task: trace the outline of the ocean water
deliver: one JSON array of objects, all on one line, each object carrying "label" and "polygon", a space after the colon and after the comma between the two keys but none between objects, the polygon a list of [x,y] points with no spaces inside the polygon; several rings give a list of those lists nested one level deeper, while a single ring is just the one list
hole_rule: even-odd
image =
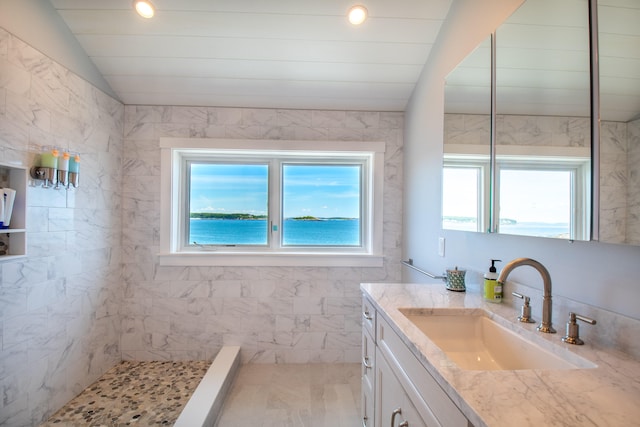
[{"label": "ocean water", "polygon": [[[514,224],[501,224],[499,227],[500,233],[505,234],[528,236],[548,237],[559,238],[569,238],[570,224],[521,222]],[[477,224],[474,222],[467,222],[443,221],[443,229],[466,231],[477,231]]]},{"label": "ocean water", "polygon": [[528,236],[549,237],[558,238],[569,238],[570,228],[570,224],[544,223],[532,223],[522,222],[524,223],[510,224],[501,224],[499,228],[501,233]]},{"label": "ocean water", "polygon": [[[297,220],[285,220],[282,229],[284,245],[299,246],[360,246],[359,220],[351,220],[303,221]],[[268,225],[266,220],[240,220],[190,219],[189,243],[223,245],[267,245]]]}]

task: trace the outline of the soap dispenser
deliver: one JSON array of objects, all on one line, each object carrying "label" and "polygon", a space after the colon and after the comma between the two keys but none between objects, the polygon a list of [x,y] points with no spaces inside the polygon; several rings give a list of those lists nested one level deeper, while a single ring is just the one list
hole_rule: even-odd
[{"label": "soap dispenser", "polygon": [[502,284],[497,282],[498,274],[495,266],[495,262],[499,262],[502,260],[492,259],[491,261],[491,265],[488,272],[484,276],[484,296],[485,300],[492,302],[498,303],[502,302]]}]

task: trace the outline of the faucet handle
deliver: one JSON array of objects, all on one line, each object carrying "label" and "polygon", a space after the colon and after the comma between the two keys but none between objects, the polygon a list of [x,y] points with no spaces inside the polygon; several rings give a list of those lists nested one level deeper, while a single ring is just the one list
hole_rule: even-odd
[{"label": "faucet handle", "polygon": [[583,345],[584,341],[579,338],[579,326],[576,320],[580,320],[584,322],[592,325],[596,325],[596,320],[571,312],[569,314],[569,321],[566,325],[566,335],[561,340],[569,344]]},{"label": "faucet handle", "polygon": [[511,294],[516,297],[524,300],[524,304],[521,308],[521,315],[517,318],[520,322],[527,323],[536,323],[531,317],[531,308],[529,304],[530,300],[530,297],[514,292]]}]

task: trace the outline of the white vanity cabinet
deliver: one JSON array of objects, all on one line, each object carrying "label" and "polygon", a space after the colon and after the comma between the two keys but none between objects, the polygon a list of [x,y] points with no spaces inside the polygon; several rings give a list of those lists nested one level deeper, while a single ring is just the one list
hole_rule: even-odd
[{"label": "white vanity cabinet", "polygon": [[[375,334],[371,336],[366,321],[363,321],[363,362],[362,395],[363,427],[473,427],[463,414],[393,329],[384,317],[378,314],[365,296],[363,300],[363,314],[368,307],[368,313],[375,326]],[[372,415],[370,409],[372,399],[376,405]],[[375,372],[374,377],[370,379],[370,371]],[[365,368],[366,360],[371,368]]]}]

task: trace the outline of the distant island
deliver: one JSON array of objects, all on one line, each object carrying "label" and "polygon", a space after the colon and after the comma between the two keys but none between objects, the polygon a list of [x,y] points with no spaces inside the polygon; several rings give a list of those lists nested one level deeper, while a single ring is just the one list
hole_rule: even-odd
[{"label": "distant island", "polygon": [[[219,220],[266,220],[268,219],[267,215],[257,215],[245,213],[222,213],[200,212],[190,213],[190,219]],[[305,216],[298,217],[294,217],[286,218],[286,220],[303,221],[338,221],[357,220],[357,218],[335,217],[323,218],[325,217]]]},{"label": "distant island", "polygon": [[268,216],[264,215],[256,215],[244,213],[219,213],[202,212],[198,213],[191,213],[190,216],[191,219],[207,219],[230,220],[266,220]]},{"label": "distant island", "polygon": [[330,217],[326,218],[322,217],[306,216],[303,216],[299,217],[285,218],[288,219],[298,221],[337,221],[356,220],[356,218],[336,217]]},{"label": "distant island", "polygon": [[[476,223],[478,218],[473,217],[451,216],[444,216],[443,219],[445,222],[466,223]],[[500,224],[505,225],[513,225],[517,224],[517,220],[506,218],[500,218]]]}]

